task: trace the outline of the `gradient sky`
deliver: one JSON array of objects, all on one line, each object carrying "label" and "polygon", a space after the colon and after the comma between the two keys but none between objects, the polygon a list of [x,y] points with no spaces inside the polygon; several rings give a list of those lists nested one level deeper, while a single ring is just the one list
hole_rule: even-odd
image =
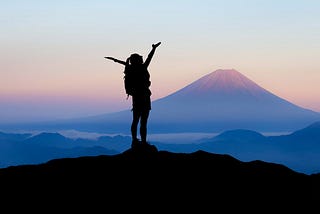
[{"label": "gradient sky", "polygon": [[125,60],[131,53],[136,52],[146,57],[150,50],[152,43],[163,42],[157,50],[149,68],[152,84],[153,100],[167,95],[203,76],[215,70],[234,68],[269,91],[300,106],[320,112],[320,0],[270,0],[266,1],[258,0],[197,0],[191,1],[183,0],[141,1],[75,0],[2,0],[0,10],[0,114],[1,122],[9,122],[63,118],[101,114],[130,108],[131,102],[126,97],[123,86],[123,67],[111,61],[105,60],[103,56],[112,56]]}]

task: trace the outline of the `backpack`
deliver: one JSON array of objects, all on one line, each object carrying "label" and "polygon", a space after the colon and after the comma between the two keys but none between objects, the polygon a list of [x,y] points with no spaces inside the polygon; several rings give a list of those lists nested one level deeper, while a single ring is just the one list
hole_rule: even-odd
[{"label": "backpack", "polygon": [[124,83],[125,91],[127,95],[127,100],[128,98],[128,97],[133,95],[134,91],[134,77],[135,79],[133,72],[128,69],[126,65],[126,67],[124,73]]},{"label": "backpack", "polygon": [[[124,85],[125,91],[127,95],[127,99],[130,97],[128,96],[132,96],[136,93],[141,93],[139,92],[143,91],[147,90],[148,95],[151,95],[151,90],[150,92],[149,87],[151,83],[149,79],[150,76],[148,71],[146,70],[144,71],[146,72],[136,72],[132,69],[137,69],[137,68],[133,68],[130,66],[125,66],[124,75]],[[143,68],[139,68],[140,69],[144,69],[146,68],[141,67]]]}]

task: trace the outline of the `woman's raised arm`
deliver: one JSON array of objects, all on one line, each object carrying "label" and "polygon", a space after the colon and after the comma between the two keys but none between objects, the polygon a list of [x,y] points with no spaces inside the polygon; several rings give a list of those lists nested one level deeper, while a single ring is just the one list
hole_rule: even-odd
[{"label": "woman's raised arm", "polygon": [[159,42],[155,44],[152,44],[152,49],[148,55],[148,56],[144,64],[147,66],[145,67],[148,67],[154,54],[155,50],[161,43],[162,42]]},{"label": "woman's raised arm", "polygon": [[126,65],[126,62],[125,62],[121,60],[116,59],[112,57],[103,57],[110,60],[114,60],[113,61],[121,64]]}]

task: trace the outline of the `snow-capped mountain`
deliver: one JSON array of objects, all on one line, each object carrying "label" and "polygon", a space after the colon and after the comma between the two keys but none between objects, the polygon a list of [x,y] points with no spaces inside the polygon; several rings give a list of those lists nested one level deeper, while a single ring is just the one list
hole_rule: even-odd
[{"label": "snow-capped mountain", "polygon": [[[164,132],[220,132],[232,129],[248,129],[261,132],[274,131],[293,131],[300,129],[320,120],[320,113],[315,112],[298,106],[276,95],[261,87],[251,80],[239,72],[233,69],[219,69],[204,76],[181,89],[163,98],[153,101],[149,119],[148,128],[149,133]],[[128,110],[105,114],[92,117],[61,121],[56,121],[50,124],[39,124],[40,128],[67,129],[74,129],[82,131],[93,131],[115,133],[125,133],[130,134],[130,128],[132,117],[130,109]]]},{"label": "snow-capped mountain", "polygon": [[184,129],[189,131],[214,130],[222,131],[228,129],[232,129],[243,128],[262,131],[273,130],[292,130],[303,127],[320,119],[320,114],[300,107],[279,97],[263,88],[234,69],[226,70],[220,69],[206,75],[174,93],[168,96],[153,102],[150,123],[161,129],[167,126],[174,125],[176,129]]}]

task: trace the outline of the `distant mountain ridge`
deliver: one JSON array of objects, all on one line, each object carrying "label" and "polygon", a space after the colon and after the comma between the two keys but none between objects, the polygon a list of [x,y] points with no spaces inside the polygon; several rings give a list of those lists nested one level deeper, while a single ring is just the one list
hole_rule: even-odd
[{"label": "distant mountain ridge", "polygon": [[0,133],[0,168],[5,168],[11,166],[30,164],[36,164],[43,163],[50,160],[60,158],[87,156],[106,155],[117,154],[129,148],[130,137],[118,136],[111,137],[105,136],[99,137],[98,140],[76,139],[67,138],[58,133],[43,132],[33,136],[32,134],[18,134]]},{"label": "distant mountain ridge", "polygon": [[[289,134],[277,136],[266,136],[256,131],[243,129],[227,130],[214,137],[204,138],[186,143],[181,142],[177,143],[175,141],[171,142],[151,141],[160,150],[165,151],[189,153],[201,150],[212,153],[221,154],[228,154],[243,161],[248,161],[259,160],[282,164],[298,172],[309,174],[320,172],[320,122],[316,122],[302,129],[296,131]],[[74,139],[66,137],[58,133],[48,133],[44,132],[33,136],[27,133],[19,134],[12,134],[0,133],[0,167],[4,167],[21,164],[40,163],[56,158],[72,157],[88,155],[118,154],[130,148],[131,140],[131,136],[114,135],[116,136],[101,136],[95,139],[88,139],[78,138]]]}]

